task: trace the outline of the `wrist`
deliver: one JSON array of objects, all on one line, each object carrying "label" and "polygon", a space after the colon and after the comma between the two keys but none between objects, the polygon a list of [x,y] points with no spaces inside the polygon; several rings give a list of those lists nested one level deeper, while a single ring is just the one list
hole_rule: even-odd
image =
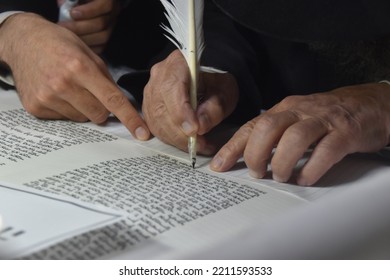
[{"label": "wrist", "polygon": [[22,13],[24,12],[17,11],[13,11],[11,12],[4,12],[0,14],[0,81],[4,83],[12,86],[14,85],[14,81],[11,70],[9,66],[6,62],[8,60],[7,57],[7,51],[9,48],[9,40],[7,30],[10,27],[4,26],[9,19],[17,14]]},{"label": "wrist", "polygon": [[[26,44],[26,37],[24,34],[29,31],[28,27],[34,25],[31,19],[36,18],[42,21],[42,18],[38,15],[28,13],[20,12],[14,12],[13,14],[9,13],[8,17],[3,17],[0,26],[0,81],[12,86],[16,85],[15,84],[14,79],[12,73],[13,64],[17,63],[17,58],[20,57],[21,52],[19,50],[21,45]],[[4,12],[2,15],[4,16]]]},{"label": "wrist", "polygon": [[9,42],[7,34],[7,28],[9,28],[7,22],[8,21],[14,16],[20,13],[21,12],[5,12],[0,14],[0,59],[3,60],[4,60],[4,51],[5,53],[7,43]]},{"label": "wrist", "polygon": [[39,29],[37,20],[42,22],[43,18],[37,14],[29,13],[15,13],[7,18],[2,24],[0,28],[0,58],[3,63],[10,64],[14,59],[16,54],[18,56],[18,50],[21,45],[26,44],[26,38],[29,37],[25,35],[31,34],[31,27],[37,28]]}]

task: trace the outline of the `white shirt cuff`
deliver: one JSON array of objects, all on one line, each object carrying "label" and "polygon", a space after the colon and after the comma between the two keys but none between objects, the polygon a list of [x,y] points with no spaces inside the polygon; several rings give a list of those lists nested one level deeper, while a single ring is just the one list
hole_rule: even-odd
[{"label": "white shirt cuff", "polygon": [[0,14],[0,27],[2,23],[9,17],[15,14],[20,13],[24,13],[21,11],[9,11],[1,13]]},{"label": "white shirt cuff", "polygon": [[[14,86],[14,80],[12,76],[12,73],[5,67],[0,64],[0,80],[12,86]],[[2,24],[7,18],[8,18],[13,15],[18,13],[22,13],[22,11],[10,11],[6,12],[0,13],[0,29]]]}]

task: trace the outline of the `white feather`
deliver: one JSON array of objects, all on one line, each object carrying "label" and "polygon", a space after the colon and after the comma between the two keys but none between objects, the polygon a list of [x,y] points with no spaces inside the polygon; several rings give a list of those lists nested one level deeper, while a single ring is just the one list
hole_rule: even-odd
[{"label": "white feather", "polygon": [[[185,58],[189,67],[190,77],[190,88],[189,92],[190,96],[190,102],[193,110],[197,110],[197,95],[198,73],[201,69],[213,73],[223,73],[223,71],[210,67],[200,67],[200,61],[204,48],[203,25],[204,0],[160,0],[166,10],[165,14],[168,20],[170,27],[162,24],[162,28],[168,33],[165,36],[179,49]],[[188,140],[188,147],[190,159],[193,168],[195,168],[196,162],[196,150],[197,144],[196,135],[194,136],[190,136]]]},{"label": "white feather", "polygon": [[[204,49],[203,26],[203,22],[204,0],[171,0],[171,2],[165,0],[161,0],[166,12],[165,14],[168,20],[170,27],[163,25],[163,29],[169,34],[165,35],[178,47],[184,56],[189,67],[190,77],[190,102],[193,110],[197,110],[197,94],[198,74],[200,67],[200,59]],[[190,159],[193,168],[195,168],[196,162],[196,149],[197,143],[196,136],[190,136],[188,140],[188,147]]]},{"label": "white feather", "polygon": [[[165,36],[180,50],[188,63],[190,58],[190,44],[191,36],[195,36],[197,59],[199,63],[204,48],[203,27],[203,22],[204,0],[194,0],[195,15],[194,19],[190,12],[191,1],[187,0],[160,0],[166,10],[165,14],[168,20],[170,27],[162,24],[162,28],[168,33]],[[195,21],[195,34],[191,34],[190,29],[191,21]]]}]

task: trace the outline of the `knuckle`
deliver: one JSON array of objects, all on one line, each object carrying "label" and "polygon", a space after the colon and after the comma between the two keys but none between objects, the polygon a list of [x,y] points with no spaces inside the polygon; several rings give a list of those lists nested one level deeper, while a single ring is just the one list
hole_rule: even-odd
[{"label": "knuckle", "polygon": [[144,104],[149,102],[149,98],[152,94],[153,89],[152,82],[149,80],[147,84],[145,86],[143,92],[144,96],[143,103]]},{"label": "knuckle", "polygon": [[283,137],[286,137],[290,143],[295,143],[299,144],[301,141],[304,136],[305,138],[304,130],[303,132],[302,127],[292,126],[291,126],[284,132]]},{"label": "knuckle", "polygon": [[160,118],[164,117],[167,113],[167,109],[165,105],[162,103],[158,103],[160,104],[156,104],[153,109],[152,112],[154,112],[153,114],[156,118]]},{"label": "knuckle", "polygon": [[36,117],[41,118],[42,114],[41,116],[42,108],[38,104],[32,103],[28,103],[24,104],[25,111],[32,115]]},{"label": "knuckle", "polygon": [[176,63],[178,59],[181,60],[185,59],[184,58],[182,54],[179,50],[176,50],[174,51],[168,56],[166,60],[168,64],[169,63]]},{"label": "knuckle", "polygon": [[162,62],[159,63],[155,64],[151,67],[150,74],[152,79],[153,78],[157,76],[158,76],[161,71],[162,67]]},{"label": "knuckle", "polygon": [[167,114],[167,112],[166,107],[162,104],[161,103],[154,106],[147,106],[144,102],[143,107],[143,112],[145,120],[148,125],[148,126],[155,127],[163,127],[162,122],[163,124],[166,118]]},{"label": "knuckle", "polygon": [[94,112],[92,114],[90,119],[95,123],[99,124],[104,122],[106,121],[109,114],[108,110],[100,109],[98,110],[94,110]]},{"label": "knuckle", "polygon": [[46,115],[45,111],[46,111],[44,106],[38,102],[22,102],[24,108],[26,112],[37,118],[42,119],[53,119],[53,117],[50,117]]},{"label": "knuckle", "polygon": [[356,117],[347,110],[344,106],[340,105],[334,105],[330,107],[329,115],[331,116],[333,125],[337,127],[343,132],[346,134],[351,135],[355,135],[359,134],[360,136],[362,129],[360,123]]},{"label": "knuckle", "polygon": [[257,122],[257,118],[252,120],[251,120],[247,122],[247,123],[242,126],[241,127],[235,135],[243,139],[248,139],[249,137],[252,133],[255,126]]},{"label": "knuckle", "polygon": [[294,101],[294,97],[292,96],[288,96],[286,97],[280,101],[278,105],[281,107],[286,108],[290,107],[290,106]]},{"label": "knuckle", "polygon": [[69,72],[70,73],[79,73],[84,72],[85,68],[85,64],[82,59],[80,59],[77,57],[73,57],[71,58],[65,62],[65,67]]},{"label": "knuckle", "polygon": [[277,122],[273,116],[269,114],[265,114],[261,116],[255,124],[254,126],[257,131],[267,131],[273,128],[277,123]]},{"label": "knuckle", "polygon": [[[64,75],[51,78],[48,83],[53,92],[57,94],[61,95],[65,93],[67,88],[69,85],[70,77],[70,73],[68,74],[64,74]],[[36,95],[39,98],[43,101],[45,101],[45,99],[50,98],[51,95],[47,94],[47,92],[45,91],[38,91]]]},{"label": "knuckle", "polygon": [[295,95],[291,95],[286,97],[278,104],[281,109],[285,109],[293,107],[295,105],[300,103],[302,99],[302,96]]},{"label": "knuckle", "polygon": [[36,107],[50,107],[50,104],[54,103],[56,100],[58,95],[60,95],[64,92],[65,88],[66,87],[59,87],[58,89],[51,87],[52,91],[51,92],[43,89],[40,89],[35,92],[32,104]]},{"label": "knuckle", "polygon": [[243,137],[247,137],[251,134],[253,129],[253,125],[249,123],[247,123],[241,127],[239,131],[240,133]]},{"label": "knuckle", "polygon": [[114,91],[116,92],[112,92],[106,95],[105,100],[105,105],[106,103],[108,107],[113,108],[119,108],[125,105],[127,101],[126,97],[124,95],[120,94],[117,93],[119,92]]}]

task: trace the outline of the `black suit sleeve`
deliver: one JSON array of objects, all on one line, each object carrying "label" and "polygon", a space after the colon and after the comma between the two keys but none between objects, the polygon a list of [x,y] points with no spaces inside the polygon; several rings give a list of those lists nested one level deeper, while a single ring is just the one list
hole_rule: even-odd
[{"label": "black suit sleeve", "polygon": [[204,29],[205,43],[206,47],[203,55],[201,64],[205,66],[212,66],[227,71],[235,76],[239,86],[240,92],[240,99],[236,110],[228,120],[235,123],[240,124],[258,115],[261,102],[261,96],[255,79],[258,75],[258,69],[256,53],[237,28],[234,22],[217,8],[212,1],[205,0]]},{"label": "black suit sleeve", "polygon": [[57,20],[58,15],[58,11],[57,2],[54,0],[0,0],[0,12],[13,11],[17,10],[18,11],[23,11],[35,13],[41,15],[49,20],[53,21],[53,22]]}]

